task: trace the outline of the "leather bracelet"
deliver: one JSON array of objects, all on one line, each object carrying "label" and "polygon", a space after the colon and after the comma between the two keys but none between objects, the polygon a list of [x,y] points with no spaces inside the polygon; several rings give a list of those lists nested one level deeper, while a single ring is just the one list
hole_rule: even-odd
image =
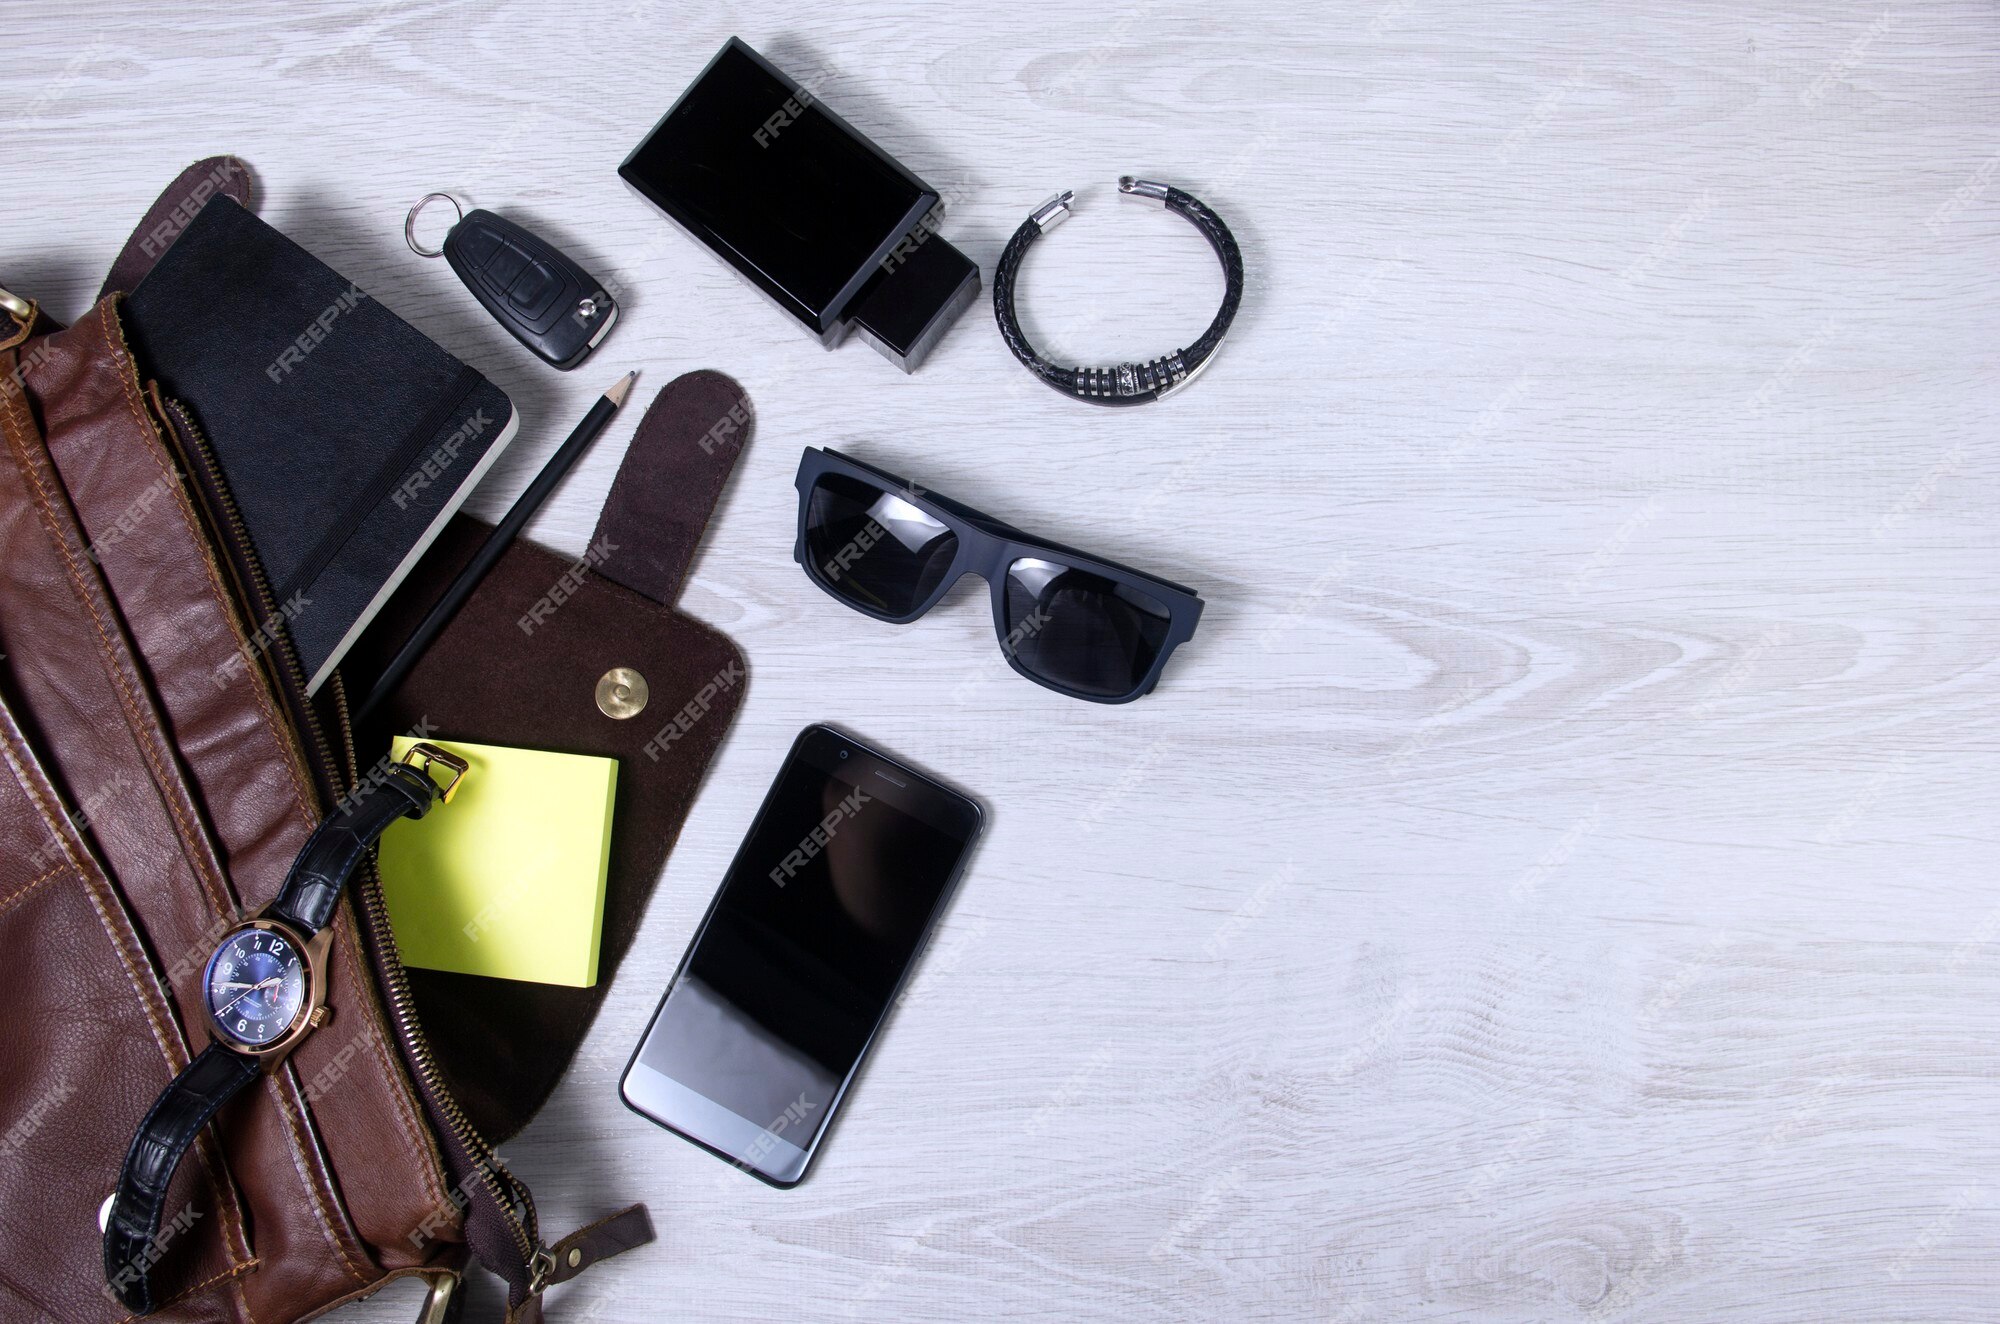
[{"label": "leather bracelet", "polygon": [[1108,367],[1080,367],[1055,364],[1037,352],[1020,328],[1015,306],[1015,279],[1020,262],[1034,242],[1072,213],[1074,192],[1062,191],[1031,213],[1010,239],[998,262],[993,282],[994,312],[1002,337],[1015,356],[1039,378],[1059,392],[1093,403],[1112,406],[1141,404],[1164,398],[1185,386],[1212,358],[1233,321],[1243,294],[1244,276],[1240,250],[1230,230],[1210,208],[1186,192],[1161,183],[1124,176],[1118,181],[1121,196],[1155,203],[1187,219],[1206,237],[1222,265],[1225,281],[1224,300],[1210,325],[1191,346],[1143,363],[1129,363]]}]

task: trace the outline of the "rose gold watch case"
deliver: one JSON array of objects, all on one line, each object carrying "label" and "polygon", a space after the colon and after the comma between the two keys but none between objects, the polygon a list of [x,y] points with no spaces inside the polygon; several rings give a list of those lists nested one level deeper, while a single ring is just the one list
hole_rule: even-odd
[{"label": "rose gold watch case", "polygon": [[281,1059],[315,1027],[315,1014],[324,1006],[326,994],[325,955],[331,941],[331,927],[309,938],[303,938],[295,928],[281,921],[260,917],[235,925],[217,943],[217,951],[244,931],[253,929],[274,932],[292,943],[300,954],[307,980],[306,993],[292,1021],[281,1035],[266,1045],[252,1046],[243,1043],[224,1029],[209,1001],[205,975],[202,993],[211,1037],[238,1053],[272,1063]]}]

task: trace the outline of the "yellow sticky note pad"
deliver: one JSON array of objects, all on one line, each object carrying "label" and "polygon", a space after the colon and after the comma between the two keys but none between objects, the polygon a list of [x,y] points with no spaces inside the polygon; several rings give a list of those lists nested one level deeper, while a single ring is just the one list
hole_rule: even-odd
[{"label": "yellow sticky note pad", "polygon": [[[435,739],[431,742],[467,760],[469,767],[450,804],[436,804],[423,820],[399,820],[381,837],[380,866],[384,895],[403,962],[414,967],[586,988],[596,983],[617,763],[611,759]],[[399,759],[415,741],[398,736],[392,750]]]}]

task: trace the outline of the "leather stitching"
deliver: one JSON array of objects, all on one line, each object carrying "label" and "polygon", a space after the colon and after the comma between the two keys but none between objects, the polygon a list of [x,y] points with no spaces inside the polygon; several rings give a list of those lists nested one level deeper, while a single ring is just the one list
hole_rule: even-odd
[{"label": "leather stitching", "polygon": [[[0,758],[4,758],[16,780],[34,804],[54,839],[83,885],[84,892],[121,963],[140,1004],[169,1072],[177,1076],[185,1061],[177,1062],[175,1048],[179,1046],[183,1060],[187,1051],[160,1016],[165,995],[156,978],[150,989],[140,978],[139,967],[99,893],[95,872],[78,856],[70,841],[53,825],[52,808],[28,774],[15,747],[15,732],[0,729]],[[205,1171],[217,1196],[222,1225],[233,1238],[239,1262],[255,1263],[255,1257],[247,1242],[233,1187],[218,1170],[205,1145],[197,1145]]]},{"label": "leather stitching", "polygon": [[[244,668],[244,684],[255,699],[268,730],[276,741],[293,783],[295,805],[301,822],[310,830],[317,825],[311,807],[313,798],[301,780],[290,743],[285,740],[269,695],[251,668]],[[100,302],[100,316],[109,346],[124,370],[119,374],[130,406],[144,428],[157,437],[155,426],[131,395],[137,380],[137,367],[111,310],[113,299]],[[221,585],[212,558],[207,555],[207,539],[200,532],[184,489],[178,482],[170,482],[176,504],[202,549],[212,591],[232,626],[240,629],[238,617]],[[410,1138],[424,1136],[404,1088],[392,1088],[387,1093]],[[434,1163],[425,1163],[425,1150],[414,1144],[423,1181],[438,1207],[447,1202]],[[400,1067],[380,1040],[386,1036],[370,1036],[382,1066],[391,1081],[397,1081]],[[352,983],[362,986],[369,976],[334,952],[330,958],[347,966]],[[172,478],[161,452],[152,453],[164,477]],[[344,1249],[341,1257],[353,1268]]]},{"label": "leather stitching", "polygon": [[[285,1121],[292,1138],[295,1165],[329,1239],[348,1274],[361,1284],[372,1281],[371,1277],[356,1265],[343,1242],[348,1220],[344,1211],[338,1219],[330,1212],[318,1188],[324,1177],[313,1160],[318,1150],[304,1135],[299,1114],[287,1104],[283,1089],[275,1073],[264,1073],[275,1097],[274,1103]],[[282,1065],[286,1081],[296,1094],[297,1083],[292,1064],[288,1061]]]},{"label": "leather stitching", "polygon": [[0,896],[0,914],[4,914],[13,908],[16,902],[52,878],[60,878],[70,871],[65,864],[59,864],[55,868],[22,884],[4,896]]},{"label": "leather stitching", "polygon": [[[67,861],[66,869],[73,871],[83,880],[86,893],[126,971],[152,1026],[157,1045],[170,1070],[177,1073],[179,1069],[173,1049],[176,1040],[156,1015],[134,963],[120,941],[92,886],[90,875],[65,837],[51,826],[50,835],[62,850]],[[17,782],[25,791],[47,824],[53,824],[52,810],[28,777],[14,750],[11,732],[0,742],[0,757],[4,757]]]},{"label": "leather stitching", "polygon": [[[16,779],[42,816],[52,838],[62,851],[69,867],[83,877],[86,891],[127,971],[128,976],[152,1024],[156,1040],[171,1073],[180,1069],[170,1045],[173,1040],[157,1017],[135,967],[119,941],[94,891],[89,876],[67,838],[56,824],[53,808],[43,800],[39,790],[28,777],[13,747],[13,735],[10,729],[0,741],[0,749]],[[19,443],[12,429],[0,429],[5,431],[11,448],[19,453]],[[3,416],[12,420],[12,402]]]},{"label": "leather stitching", "polygon": [[[253,1257],[190,1287],[176,1296],[158,1304],[156,1311],[181,1301],[225,1279],[234,1279],[240,1297],[242,1275],[259,1266],[261,1259]],[[131,1324],[144,1317],[133,1315],[125,1315],[118,1324]],[[249,1313],[246,1304],[244,1312],[247,1319]]]},{"label": "leather stitching", "polygon": [[[188,865],[219,914],[234,914],[235,908],[220,878],[211,878],[203,866],[202,852],[176,798],[167,788],[178,781],[169,777],[147,733],[150,728],[117,658],[119,654],[75,556],[54,516],[53,500],[33,462],[17,438],[9,436],[16,452],[17,465],[33,489],[37,509],[48,537],[64,563],[73,592],[88,612],[101,645],[102,661],[124,708],[131,736],[152,773],[159,798],[174,821]],[[19,393],[11,393],[6,406],[10,415],[22,409]]]},{"label": "leather stitching", "polygon": [[[358,1282],[370,1282],[370,1277],[357,1266],[348,1246],[351,1224],[343,1204],[338,1218],[330,1210],[337,1201],[330,1179],[311,1158],[316,1148],[303,1134],[299,1117],[286,1107],[281,1093],[277,1100],[279,1111],[284,1114],[294,1165],[328,1239],[346,1272]],[[199,532],[185,491],[158,448],[159,434],[136,393],[137,369],[112,314],[113,299],[102,300],[99,305],[99,319],[107,343],[119,368],[119,383],[133,418],[157,445],[145,448],[155,463],[193,540],[206,551],[206,537]],[[279,739],[279,751],[293,784],[293,806],[300,820],[309,830],[314,825],[297,769]],[[252,669],[245,667],[244,676],[270,734],[276,739],[275,717]],[[212,561],[204,553],[204,563],[211,593],[234,628],[237,624],[236,614],[223,594]]]},{"label": "leather stitching", "polygon": [[[186,490],[165,459],[164,446],[146,447],[172,493],[174,505],[196,546],[201,549],[203,565],[212,595],[247,653],[249,640],[243,634],[239,617],[223,587],[206,535],[202,532]],[[111,313],[112,299],[100,303],[100,320],[104,326],[107,343],[120,367],[120,383],[132,412],[143,428],[158,442],[160,432],[136,395],[138,371],[119,325]],[[278,743],[294,788],[294,804],[301,822],[309,830],[315,825],[310,807],[312,798],[285,742],[281,737],[269,696],[247,666],[243,672],[266,725]]]},{"label": "leather stitching", "polygon": [[[162,448],[146,448],[156,462],[195,545],[200,551],[211,590],[241,646],[247,650],[248,641],[222,587],[212,551],[198,525],[184,487],[169,468]],[[100,316],[105,326],[110,350],[122,369],[121,384],[131,404],[131,390],[137,379],[137,367],[123,338],[122,327],[110,316],[111,300],[100,300]],[[309,831],[313,823],[299,769],[290,746],[279,737],[279,750],[294,786],[294,807],[301,822]],[[269,697],[246,668],[250,692],[268,729],[275,738],[279,733]],[[256,1323],[239,1275],[225,1274],[219,1277],[230,1277],[241,1317],[250,1324]],[[145,414],[133,403],[134,414],[158,442],[158,431]]]},{"label": "leather stitching", "polygon": [[[141,982],[134,956],[127,950],[96,887],[94,868],[86,868],[67,838],[56,827],[51,808],[24,773],[8,738],[0,740],[0,748],[16,777],[33,800],[68,861],[85,883],[85,892],[113,944],[144,1009],[170,1073],[178,1073],[173,1045],[179,1046],[183,1057],[188,1056],[185,1044],[164,1025],[145,984]],[[23,426],[21,393],[10,393],[0,411],[0,434],[4,434],[18,469],[36,489],[39,513],[45,528],[75,575],[76,571],[47,502],[47,498],[26,449],[25,438],[32,434],[32,419]],[[218,1168],[206,1144],[197,1147],[219,1203],[228,1206],[221,1219],[243,1259],[253,1258],[233,1186]],[[164,1006],[166,994],[156,975],[151,992]],[[98,621],[100,639],[109,644]],[[14,357],[10,351],[7,362],[11,366]]]}]

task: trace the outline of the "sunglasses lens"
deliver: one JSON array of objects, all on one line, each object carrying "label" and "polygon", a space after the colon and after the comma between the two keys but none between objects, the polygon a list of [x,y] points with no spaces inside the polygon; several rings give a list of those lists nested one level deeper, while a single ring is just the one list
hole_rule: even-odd
[{"label": "sunglasses lens", "polygon": [[1170,612],[1166,605],[1132,585],[1045,560],[1020,558],[1008,566],[1005,595],[1008,632],[1005,645],[1024,669],[1065,688],[1101,698],[1122,698],[1139,688],[1158,657],[1169,630]]},{"label": "sunglasses lens", "polygon": [[874,484],[841,473],[821,476],[810,493],[806,519],[806,545],[811,573],[842,598],[863,609],[894,617],[912,613],[935,592],[958,552],[958,537],[921,508]]}]

